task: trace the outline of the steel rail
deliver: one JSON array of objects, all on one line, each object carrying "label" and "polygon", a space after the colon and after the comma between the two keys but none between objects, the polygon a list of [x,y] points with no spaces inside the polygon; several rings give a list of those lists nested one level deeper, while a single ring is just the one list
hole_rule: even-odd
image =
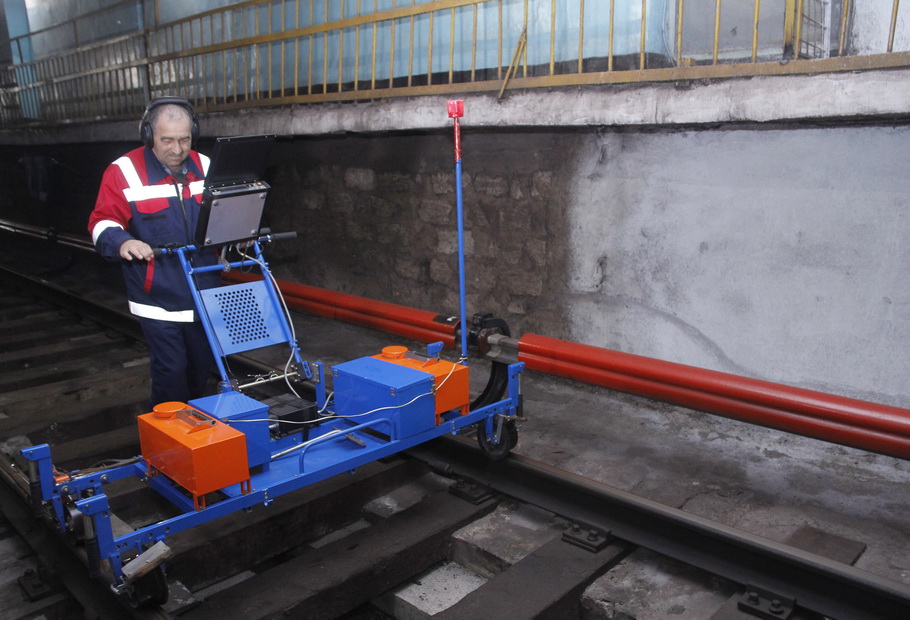
[{"label": "steel rail", "polygon": [[0,511],[25,543],[44,565],[51,568],[53,574],[84,609],[84,617],[104,618],[110,620],[136,618],[143,620],[166,620],[172,616],[156,609],[129,609],[122,604],[105,585],[89,576],[85,563],[74,553],[61,536],[36,522],[13,477],[16,473],[8,471],[8,463],[0,463]]},{"label": "steel rail", "polygon": [[29,237],[48,241],[90,252],[94,251],[94,247],[88,239],[74,235],[64,234],[57,233],[53,228],[47,228],[0,219],[0,231],[4,231]]},{"label": "steel rail", "polygon": [[474,445],[463,438],[444,438],[408,452],[448,476],[462,476],[503,494],[537,506],[617,537],[746,586],[754,586],[795,600],[799,607],[834,618],[863,618],[867,620],[893,620],[910,618],[910,586],[804,551],[673,508],[654,502],[513,453],[505,460],[496,462],[486,459]]},{"label": "steel rail", "polygon": [[131,314],[97,304],[50,282],[29,276],[0,264],[0,280],[5,280],[26,291],[50,302],[70,309],[78,314],[97,318],[100,322],[113,328],[127,335],[136,340],[140,340],[144,338],[137,319]]},{"label": "steel rail", "polygon": [[[4,266],[0,265],[0,280],[4,280],[51,303],[67,308],[78,314],[90,317],[138,341],[145,341],[137,316],[84,299],[78,294],[44,280],[30,276]],[[244,354],[232,354],[232,359],[256,372],[269,373],[277,370],[282,371]]]},{"label": "steel rail", "polygon": [[[13,459],[5,456],[0,459],[0,512],[36,557],[41,565],[47,568],[52,579],[57,579],[84,610],[83,616],[87,618],[158,620],[167,620],[173,617],[160,609],[150,608],[132,609],[116,597],[107,585],[89,576],[85,551],[81,549],[75,552],[65,537],[36,518],[29,503],[29,485],[26,471],[18,467]],[[86,301],[79,302],[73,293],[0,266],[0,280],[5,279],[20,288],[63,307],[68,308],[91,309],[93,315],[115,329],[129,328],[129,323],[124,323],[122,313],[109,314],[108,309]],[[134,320],[134,332],[141,337],[138,325]]]}]

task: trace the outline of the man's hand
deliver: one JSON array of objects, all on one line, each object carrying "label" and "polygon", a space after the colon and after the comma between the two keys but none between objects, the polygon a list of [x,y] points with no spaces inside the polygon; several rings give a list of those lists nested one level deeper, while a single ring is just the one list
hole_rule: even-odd
[{"label": "man's hand", "polygon": [[137,239],[130,239],[121,244],[119,251],[119,256],[125,260],[133,260],[134,258],[142,260],[151,260],[153,256],[153,249],[146,243]]}]

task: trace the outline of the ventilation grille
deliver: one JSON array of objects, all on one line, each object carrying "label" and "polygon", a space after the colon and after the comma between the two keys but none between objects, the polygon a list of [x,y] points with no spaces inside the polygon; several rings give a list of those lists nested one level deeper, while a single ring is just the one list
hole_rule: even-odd
[{"label": "ventilation grille", "polygon": [[231,339],[231,345],[237,345],[260,340],[269,337],[269,332],[264,320],[256,298],[251,290],[231,290],[213,295],[218,302],[220,311],[224,319],[224,326]]},{"label": "ventilation grille", "polygon": [[270,297],[264,281],[255,281],[246,283],[215,288],[200,291],[217,340],[223,355],[247,351],[289,341],[289,333],[286,327],[286,318]]}]

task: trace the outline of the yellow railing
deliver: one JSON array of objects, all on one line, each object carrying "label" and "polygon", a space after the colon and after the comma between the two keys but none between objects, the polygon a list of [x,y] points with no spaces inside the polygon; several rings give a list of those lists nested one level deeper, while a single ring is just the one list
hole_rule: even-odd
[{"label": "yellow railing", "polygon": [[[200,111],[463,92],[489,92],[503,95],[509,89],[849,70],[910,65],[907,52],[893,52],[900,2],[893,0],[886,50],[859,58],[848,53],[852,0],[715,0],[711,3],[680,0],[434,0],[417,4],[418,0],[248,0],[159,25],[157,0],[151,0],[152,25],[105,41],[82,43],[78,24],[105,18],[105,13],[88,14],[8,42],[18,63],[0,67],[0,127],[136,117],[150,97],[171,93],[191,99]],[[71,40],[71,48],[26,61],[25,49],[35,47],[41,40]],[[729,40],[730,20],[750,32],[748,43]],[[126,0],[115,7],[147,7],[141,0]]]}]

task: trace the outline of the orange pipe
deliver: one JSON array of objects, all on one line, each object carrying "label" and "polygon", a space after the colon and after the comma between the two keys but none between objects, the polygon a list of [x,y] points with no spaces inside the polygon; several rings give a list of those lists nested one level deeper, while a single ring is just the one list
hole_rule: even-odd
[{"label": "orange pipe", "polygon": [[[430,312],[305,285],[284,281],[277,282],[289,306],[331,319],[340,320],[383,331],[427,343],[442,341],[446,347],[454,348],[457,319],[446,317]],[[262,279],[261,276],[253,276],[232,271],[222,275],[223,279],[235,282],[242,282]]]},{"label": "orange pipe", "polygon": [[[455,343],[453,335],[419,326],[401,322],[398,318],[386,318],[373,314],[368,314],[339,307],[335,311],[334,319],[359,325],[394,334],[411,339],[427,343],[442,341],[446,347],[453,348]],[[302,302],[299,298],[288,296],[292,303],[295,301]]]},{"label": "orange pipe", "polygon": [[525,362],[528,368],[581,380],[614,389],[728,417],[903,458],[910,459],[910,410],[807,390],[705,369],[573,343],[534,334],[526,334],[518,341],[519,360]]},{"label": "orange pipe", "polygon": [[789,432],[910,460],[910,438],[831,420],[809,418],[793,412],[727,398],[721,396],[633,377],[621,374],[542,357],[526,354],[522,356],[529,369],[560,375],[661,401]]}]

